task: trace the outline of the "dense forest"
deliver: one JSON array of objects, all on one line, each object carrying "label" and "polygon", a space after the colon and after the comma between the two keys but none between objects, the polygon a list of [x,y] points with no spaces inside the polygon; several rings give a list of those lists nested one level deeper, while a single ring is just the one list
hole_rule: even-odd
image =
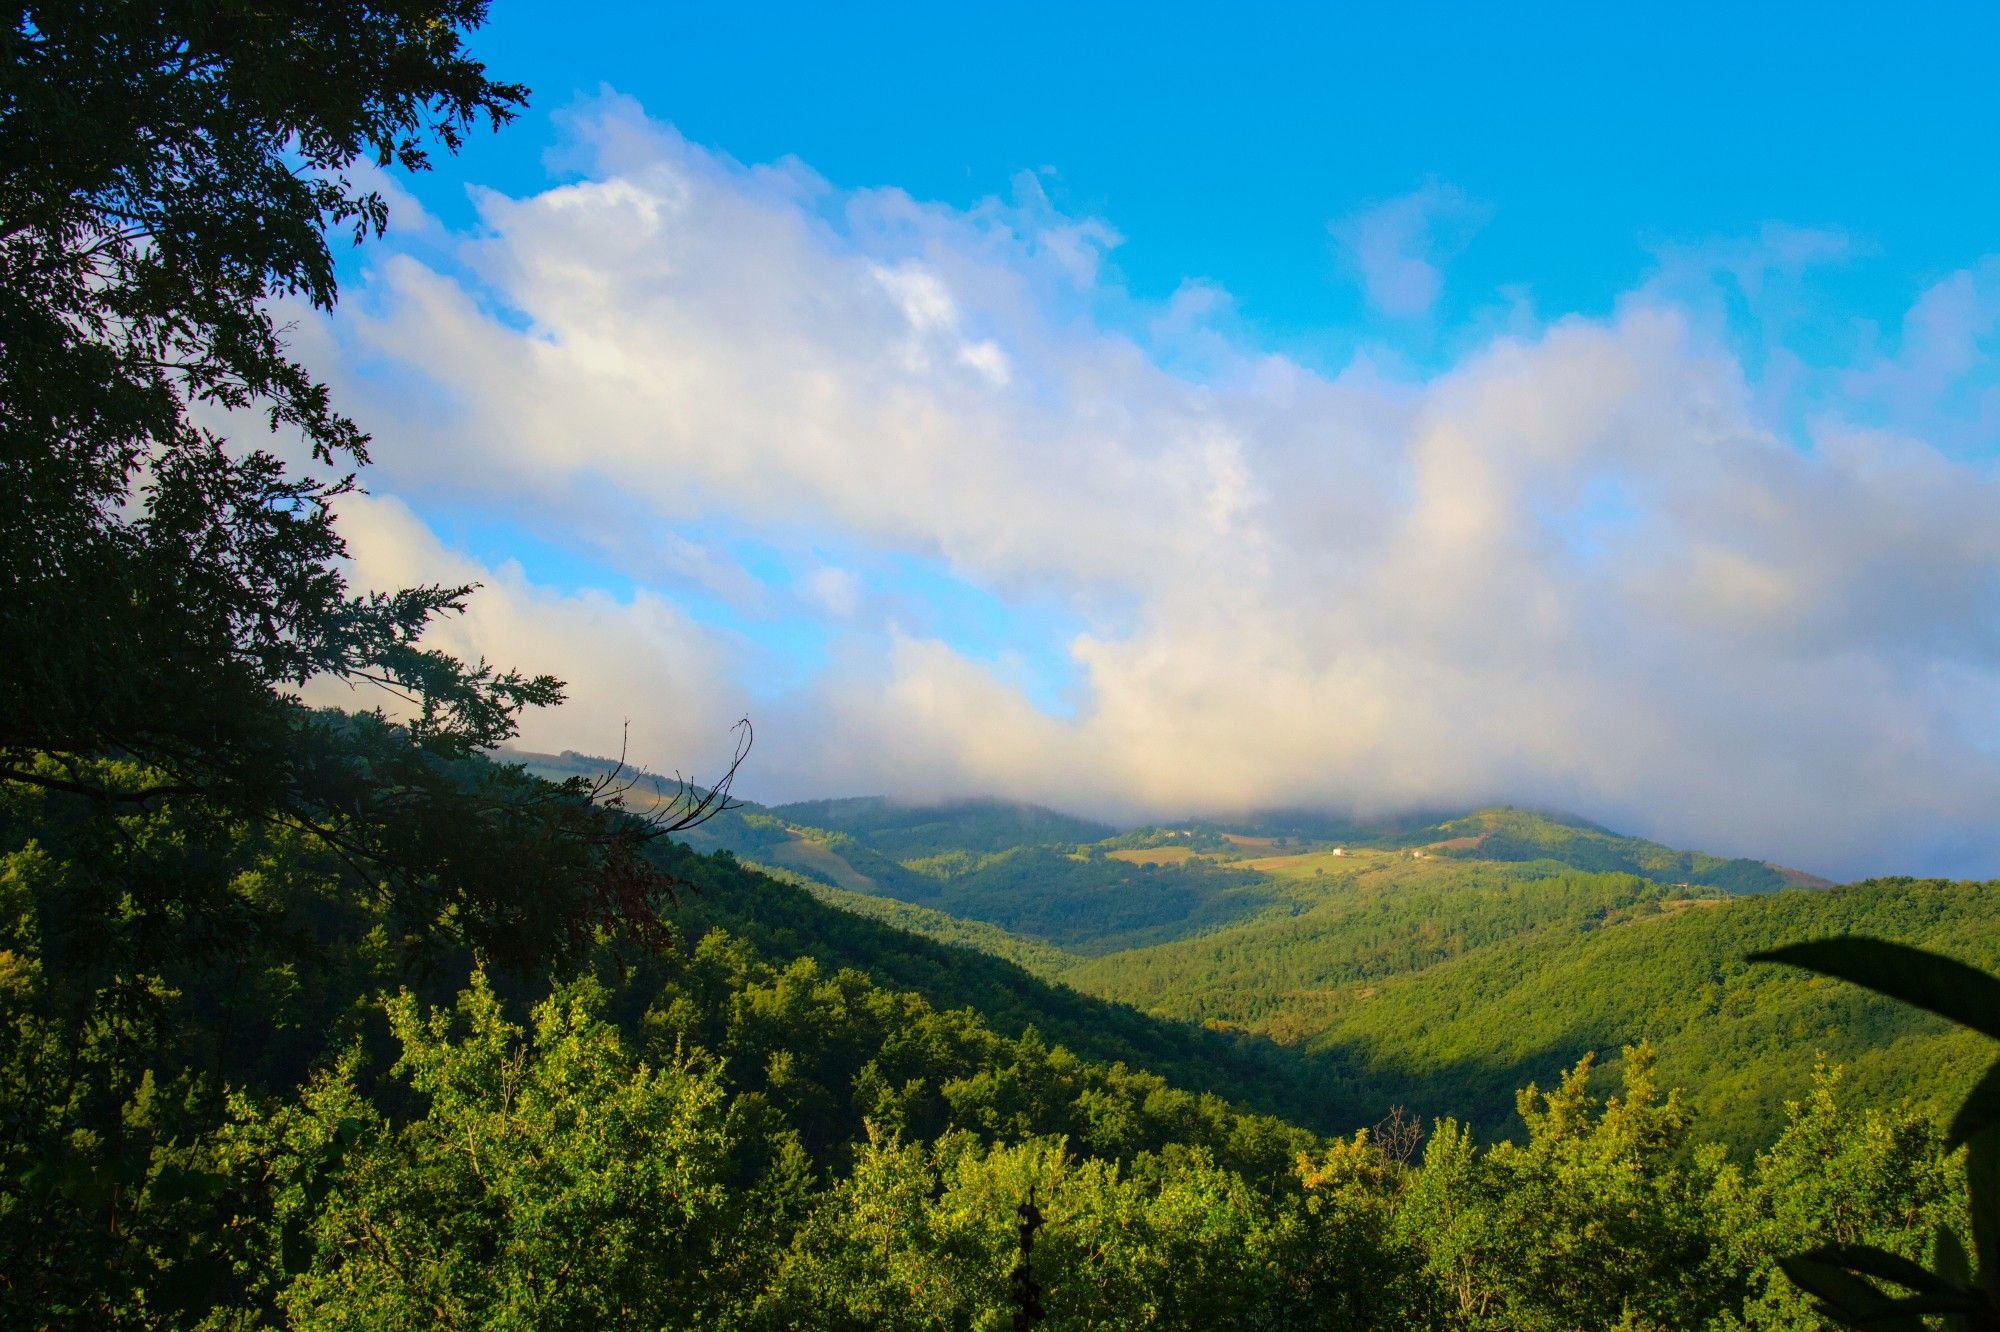
[{"label": "dense forest", "polygon": [[[1044,1220],[1032,1267],[1051,1326],[1813,1327],[1807,1304],[1772,1264],[1829,1234],[1924,1256],[1928,1236],[1959,1204],[1937,1120],[1913,1109],[1865,1108],[1826,1070],[1747,1161],[1730,1162],[1645,1048],[1626,1051],[1612,1096],[1593,1094],[1588,1059],[1520,1101],[1520,1132],[1496,1143],[1448,1118],[1327,1135],[1256,1109],[1300,1104],[1302,1069],[1213,1033],[1164,1023],[1038,981],[1004,962],[898,932],[718,857],[656,843],[647,853],[682,893],[659,948],[602,935],[567,965],[520,971],[481,963],[478,949],[439,942],[413,966],[394,913],[357,886],[338,852],[299,834],[219,822],[200,806],[108,810],[69,793],[11,784],[5,808],[8,1181],[3,1226],[10,1322],[182,1326],[991,1326],[1011,1318],[1016,1208],[1031,1195]],[[135,898],[116,886],[201,877],[224,886],[200,916]],[[108,789],[140,789],[146,772],[88,769]],[[257,920],[255,945],[216,927]]]},{"label": "dense forest", "polygon": [[[1993,1005],[1914,988],[1929,1018],[1805,970],[1751,969],[1743,952],[1812,933],[1876,931],[1994,961],[1986,888],[1903,882],[1784,892],[1777,868],[1698,857],[1539,815],[1400,824],[1118,829],[1023,807],[731,806],[730,773],[666,788],[573,756],[527,764],[505,757],[524,711],[561,703],[560,681],[443,654],[424,635],[474,588],[350,589],[337,517],[374,445],[290,351],[280,301],[333,306],[336,239],[379,235],[387,207],[362,167],[417,171],[526,99],[467,52],[478,0],[322,0],[313,4],[19,6],[0,101],[0,789],[0,1320],[10,1327],[237,1328],[1814,1328],[1877,1297],[1854,1265],[1938,1294],[1924,1312],[1990,1312],[1964,1282],[2000,1271],[1982,1190],[1995,1177],[1992,1072],[1948,1129],[1941,1100],[1974,1080]],[[301,692],[325,681],[376,691],[377,710],[318,709]],[[1659,1047],[1626,1032],[1665,1022]]]},{"label": "dense forest", "polygon": [[[1748,965],[1748,954],[1793,939],[1862,933],[1932,947],[1987,966],[2000,965],[2000,896],[1990,884],[1890,879],[1834,887],[1792,870],[1671,849],[1573,820],[1509,809],[1369,824],[1281,816],[1131,831],[1068,845],[1041,838],[994,851],[994,830],[1031,820],[1019,807],[970,803],[903,810],[863,801],[734,810],[693,833],[854,912],[1012,961],[1041,977],[1160,1017],[1271,1043],[1325,1111],[1306,1122],[1336,1132],[1369,1125],[1396,1107],[1425,1117],[1454,1116],[1493,1136],[1517,1131],[1516,1090],[1596,1054],[1596,1091],[1616,1088],[1622,1047],[1653,1042],[1663,1076],[1684,1092],[1713,1137],[1742,1159],[1767,1142],[1787,1103],[1809,1095],[1820,1062],[1841,1064],[1852,1092],[1871,1105],[1913,1104],[1936,1112],[1962,1094],[1978,1073],[1982,1041],[1917,1012],[1813,978]],[[799,820],[838,804],[869,808],[869,824],[835,832]],[[569,758],[574,771],[602,771],[604,762]],[[904,826],[924,828],[921,844],[900,843]],[[562,760],[534,759],[549,772],[566,771]],[[1064,828],[1051,814],[1035,826]]]}]

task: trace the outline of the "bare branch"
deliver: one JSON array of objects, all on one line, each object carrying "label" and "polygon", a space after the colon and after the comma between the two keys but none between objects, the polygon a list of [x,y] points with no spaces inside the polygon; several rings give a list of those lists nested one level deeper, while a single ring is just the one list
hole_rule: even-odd
[{"label": "bare branch", "polygon": [[730,794],[733,783],[754,742],[754,729],[747,715],[731,727],[737,734],[737,743],[731,759],[723,773],[704,790],[676,773],[674,780],[678,788],[674,796],[646,817],[646,840],[687,830],[696,827],[729,810],[740,807],[741,802],[733,801]]}]

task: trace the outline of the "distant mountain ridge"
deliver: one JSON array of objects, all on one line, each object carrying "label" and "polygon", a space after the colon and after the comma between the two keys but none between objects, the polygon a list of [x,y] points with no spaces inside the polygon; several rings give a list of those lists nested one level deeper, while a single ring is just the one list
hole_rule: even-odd
[{"label": "distant mountain ridge", "polygon": [[1103,840],[1118,831],[1109,825],[1071,816],[1038,805],[991,800],[966,799],[930,804],[910,804],[876,796],[798,802],[772,807],[769,813],[791,823],[850,834],[896,861],[921,859],[953,851],[989,853],[1025,846],[1073,845]]},{"label": "distant mountain ridge", "polygon": [[1636,874],[1656,881],[1720,887],[1735,893],[1765,892],[1784,887],[1830,887],[1829,880],[1767,862],[1745,858],[1724,858],[1697,851],[1681,851],[1644,839],[1622,835],[1587,821],[1508,807],[1480,810],[1440,824],[1439,853],[1460,857],[1510,862],[1550,860],[1575,869]]},{"label": "distant mountain ridge", "polygon": [[[1204,846],[1219,851],[1231,837],[1238,846],[1268,838],[1272,844],[1301,849],[1334,845],[1425,851],[1469,860],[1527,863],[1540,861],[1586,871],[1630,873],[1662,883],[1715,886],[1737,893],[1828,886],[1832,880],[1757,859],[1721,857],[1618,833],[1602,825],[1564,813],[1501,805],[1458,812],[1434,809],[1367,818],[1285,809],[1122,828],[1041,805],[989,798],[907,801],[884,796],[835,797],[767,806],[747,801],[689,838],[694,844],[756,858],[800,837],[830,846],[849,838],[857,856],[835,853],[845,863],[845,877],[875,882],[886,878],[893,897],[900,877],[887,869],[889,863],[922,873],[949,872],[979,858],[1026,848],[1076,848],[1096,843],[1143,849],[1154,845]],[[612,760],[566,751],[559,755],[511,751],[507,756],[549,776],[602,772]],[[857,882],[841,882],[844,867],[804,852],[804,863],[773,862],[851,890],[871,891]]]},{"label": "distant mountain ridge", "polygon": [[[1202,1029],[1250,1044],[1207,1049],[1180,1071],[1198,1083],[1236,1057],[1255,1067],[1263,1096],[1325,1098],[1332,1125],[1372,1124],[1392,1107],[1468,1117],[1488,1134],[1510,1131],[1517,1088],[1552,1078],[1594,1049],[1603,1079],[1615,1078],[1620,1046],[1653,1039],[1664,1047],[1660,1065],[1739,1150],[1755,1148],[1788,1099],[1808,1093],[1817,1057],[1848,1066],[1851,1083],[1873,1103],[1907,1095],[1932,1104],[1961,1093],[1977,1071],[1977,1051],[1937,1022],[1806,977],[1745,964],[1746,953],[1784,940],[1863,932],[1939,949],[1985,966],[2000,962],[2000,886],[1889,879],[1837,887],[1785,867],[1676,849],[1565,815],[1508,807],[1363,820],[1313,813],[1277,812],[1122,829],[1018,802],[965,800],[929,805],[868,798],[735,807],[684,836],[690,850],[728,855],[810,892],[824,908],[867,918],[874,927],[853,957],[899,967],[896,939],[914,935],[978,955],[1054,987],[1042,993],[1013,980],[982,994],[1033,994],[1039,1024],[1064,1011],[1065,1039],[1082,1042],[1092,1020],[1113,1023],[1157,1065],[1167,1061],[1164,1033]],[[551,776],[602,771],[602,759],[514,755]],[[1070,1014],[1054,993],[1073,992],[1114,1006]],[[752,916],[777,909],[752,895],[738,899]],[[1122,1012],[1164,1023],[1143,1037]]]}]

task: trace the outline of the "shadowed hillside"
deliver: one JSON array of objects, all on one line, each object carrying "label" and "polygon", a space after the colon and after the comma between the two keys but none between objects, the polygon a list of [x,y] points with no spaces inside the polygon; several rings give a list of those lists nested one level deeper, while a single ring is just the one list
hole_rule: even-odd
[{"label": "shadowed hillside", "polygon": [[[1809,1087],[1816,1053],[1849,1065],[1856,1094],[1884,1102],[1906,1094],[1933,1105],[1960,1091],[1971,1067],[1965,1038],[1933,1032],[1926,1020],[1795,975],[1747,971],[1739,959],[1782,938],[1866,929],[1908,942],[1981,951],[2000,938],[2000,899],[1983,886],[1881,881],[1838,889],[1786,887],[1787,879],[1824,882],[1758,862],[1677,850],[1575,819],[1509,808],[1363,823],[1295,814],[1138,827],[1079,845],[1066,840],[1083,825],[1044,811],[974,801],[930,810],[862,799],[734,810],[690,838],[794,876],[833,906],[1019,964],[1040,978],[1178,1023],[1232,1029],[1290,1051],[1279,1079],[1326,1096],[1323,1125],[1370,1124],[1399,1103],[1425,1114],[1462,1113],[1491,1133],[1508,1129],[1516,1089],[1598,1051],[1600,1078],[1615,1078],[1618,1048],[1646,1038],[1663,1044],[1663,1064],[1739,1150],[1760,1142],[1781,1102]],[[1028,844],[995,846],[1011,820],[1029,827]],[[804,823],[806,812],[841,822],[837,830]]]}]

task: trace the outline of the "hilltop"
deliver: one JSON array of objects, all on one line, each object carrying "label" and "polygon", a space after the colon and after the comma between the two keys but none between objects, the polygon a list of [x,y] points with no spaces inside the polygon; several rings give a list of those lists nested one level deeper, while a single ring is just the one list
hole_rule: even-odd
[{"label": "hilltop", "polygon": [[[1459,812],[1430,810],[1366,818],[1297,810],[1254,812],[1228,819],[1204,817],[1122,828],[1025,802],[977,798],[927,804],[866,795],[770,805],[746,801],[687,836],[692,846],[721,849],[855,891],[918,901],[933,892],[905,874],[945,880],[977,870],[997,856],[1028,850],[1056,850],[1154,866],[1198,864],[1225,868],[1256,860],[1260,869],[1289,874],[1308,864],[1280,865],[1278,859],[1344,850],[1401,850],[1424,856],[1636,875],[1655,882],[1718,887],[1737,894],[1829,885],[1830,879],[1765,861],[1674,848],[1562,813],[1501,805]],[[517,751],[505,756],[544,776],[602,772],[612,761],[568,751],[558,756]]]},{"label": "hilltop", "polygon": [[[1781,1115],[1782,1101],[1806,1093],[1820,1056],[1848,1066],[1851,1081],[1868,1099],[1940,1102],[1971,1078],[1971,1043],[1916,1016],[1791,975],[1746,967],[1744,954],[1787,938],[1868,931],[1987,962],[2000,961],[2000,898],[1988,886],[1890,880],[1842,886],[1768,862],[1678,849],[1558,813],[1506,807],[1361,820],[1293,811],[1118,828],[1033,805],[968,799],[927,806],[874,797],[734,808],[686,836],[691,849],[723,852],[817,897],[823,906],[1010,964],[1060,993],[1112,1002],[1118,1011],[1256,1042],[1262,1074],[1292,1089],[1263,1104],[1327,1097],[1319,1127],[1370,1124],[1397,1104],[1427,1115],[1458,1114],[1490,1133],[1510,1130],[1515,1091],[1597,1051],[1600,1079],[1615,1081],[1621,1046],[1651,1039],[1666,1049],[1660,1065],[1736,1147],[1753,1147]],[[599,761],[571,755],[532,760],[548,772],[587,770]],[[1186,1072],[1205,1087],[1215,1070]]]},{"label": "hilltop", "polygon": [[1289,852],[1299,854],[1342,847],[1407,851],[1471,860],[1546,864],[1570,869],[1631,873],[1659,882],[1722,887],[1733,892],[1768,891],[1783,887],[1825,887],[1830,880],[1768,862],[1676,849],[1642,838],[1619,834],[1593,822],[1561,813],[1505,806],[1454,813],[1425,812],[1367,820],[1294,812],[1251,815],[1227,822],[1205,819],[1130,831],[1116,840],[1121,849],[1187,848],[1195,855],[1213,854],[1226,858]]},{"label": "hilltop", "polygon": [[913,805],[877,796],[790,803],[772,808],[770,814],[788,823],[852,835],[893,860],[908,862],[956,851],[987,853],[1029,846],[1069,846],[1108,838],[1117,831],[1109,825],[1064,814],[1033,804],[992,800],[964,800],[934,805]]}]

